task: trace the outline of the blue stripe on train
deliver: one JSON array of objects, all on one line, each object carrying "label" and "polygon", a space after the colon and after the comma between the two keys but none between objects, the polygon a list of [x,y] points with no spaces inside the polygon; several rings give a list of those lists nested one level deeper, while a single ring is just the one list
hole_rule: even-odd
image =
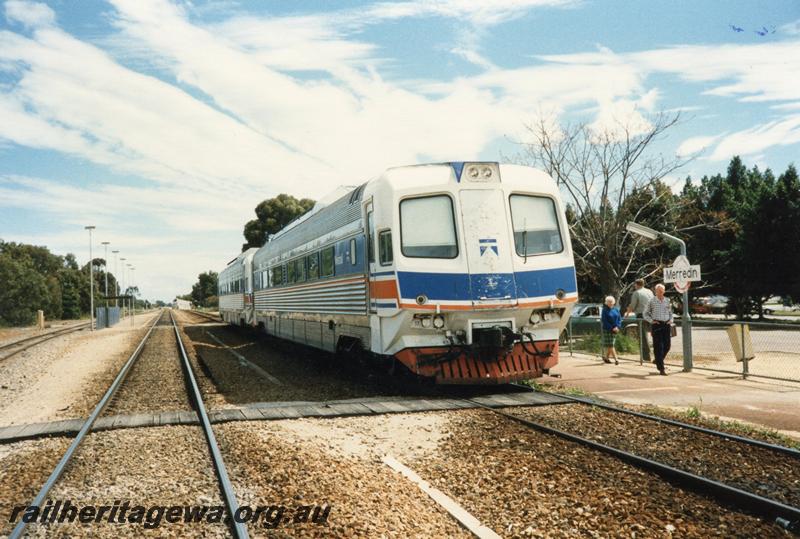
[{"label": "blue stripe on train", "polygon": [[[398,279],[401,297],[406,298],[413,298],[420,294],[425,294],[431,300],[458,301],[471,301],[471,283],[479,289],[486,289],[487,282],[492,281],[492,294],[475,294],[497,299],[509,295],[513,296],[514,285],[511,273],[494,274],[438,273],[408,272],[398,271]],[[577,291],[577,286],[574,267],[569,266],[561,268],[516,272],[514,276],[518,298],[529,298],[553,295],[557,289],[562,289],[569,294]]]}]

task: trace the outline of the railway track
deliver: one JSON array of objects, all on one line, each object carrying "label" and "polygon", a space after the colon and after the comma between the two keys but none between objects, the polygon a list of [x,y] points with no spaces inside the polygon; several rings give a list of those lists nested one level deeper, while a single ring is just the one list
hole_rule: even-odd
[{"label": "railway track", "polygon": [[[499,409],[468,399],[472,403],[485,410],[539,432],[558,437],[590,449],[613,456],[628,464],[654,473],[674,484],[723,501],[740,510],[753,513],[773,521],[782,528],[800,535],[800,508],[775,498],[775,491],[766,496],[686,469],[663,461],[644,456],[637,452],[620,448],[619,443],[612,445],[573,432],[574,429],[564,429]],[[793,449],[680,422],[640,413],[580,398],[566,397],[578,404],[598,407],[616,414],[625,414],[645,420],[681,429],[685,429],[726,440],[730,443],[756,447],[772,452],[790,461],[790,466],[796,466],[800,461],[800,452]]]},{"label": "railway track", "polygon": [[[170,310],[168,317],[176,342],[176,352],[179,357],[188,398],[198,418],[217,477],[219,489],[230,516],[238,513],[238,503],[216,440],[203,400],[192,365],[186,353],[179,328]],[[166,313],[161,313],[149,328],[139,344],[120,370],[112,383],[91,413],[33,500],[29,505],[41,507],[50,492],[62,476],[83,442],[87,439],[99,417],[103,414],[125,383],[157,326],[165,320]],[[238,538],[247,538],[248,534],[245,524],[232,519],[229,524],[232,535]],[[8,537],[13,538],[22,537],[28,524],[21,519]]]},{"label": "railway track", "polygon": [[7,359],[15,355],[42,343],[55,338],[61,336],[86,329],[90,327],[89,322],[69,326],[65,328],[60,328],[46,333],[34,335],[8,343],[0,344],[0,361]]}]

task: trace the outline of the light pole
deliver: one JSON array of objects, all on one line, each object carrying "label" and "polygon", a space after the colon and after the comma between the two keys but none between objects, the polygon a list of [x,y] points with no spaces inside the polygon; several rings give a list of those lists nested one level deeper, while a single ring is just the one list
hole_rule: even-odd
[{"label": "light pole", "polygon": [[[124,295],[125,269],[125,262],[126,258],[120,257],[119,261],[123,262],[121,275],[122,277],[120,287],[120,295]],[[125,300],[123,296],[122,306],[123,316],[124,318],[125,306]]]},{"label": "light pole", "polygon": [[112,253],[115,257],[114,265],[115,273],[115,307],[118,307],[118,300],[117,296],[119,296],[119,280],[118,271],[117,256],[120,250],[113,250]]},{"label": "light pole", "polygon": [[134,268],[132,264],[128,264],[128,268],[130,269],[129,280],[129,289],[131,289],[130,305],[131,307],[131,326],[134,327],[135,323],[135,296],[132,290],[134,286],[133,281],[133,274]]},{"label": "light pole", "polygon": [[108,266],[107,262],[108,246],[111,242],[105,241],[100,243],[105,247],[104,256],[104,269],[105,285],[106,307],[108,307]]},{"label": "light pole", "polygon": [[[691,372],[693,366],[692,349],[691,320],[689,311],[688,288],[682,292],[683,302],[682,325],[683,363],[683,372]],[[679,245],[681,254],[686,258],[686,245],[684,241],[676,237],[666,233],[658,231],[631,221],[626,224],[626,229],[630,232],[652,240],[660,238],[672,243]]]},{"label": "light pole", "polygon": [[96,227],[92,225],[90,226],[85,226],[84,228],[89,231],[89,259],[90,281],[90,330],[94,332],[94,317],[93,294],[93,275],[92,240],[92,232]]}]

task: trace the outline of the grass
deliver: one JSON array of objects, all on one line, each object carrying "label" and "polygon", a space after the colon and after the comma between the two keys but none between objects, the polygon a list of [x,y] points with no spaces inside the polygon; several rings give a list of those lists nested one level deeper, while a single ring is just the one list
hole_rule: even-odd
[{"label": "grass", "polygon": [[676,411],[651,405],[639,407],[635,406],[627,406],[621,403],[599,398],[579,388],[560,385],[542,385],[533,380],[524,382],[537,390],[558,394],[580,397],[589,397],[605,404],[613,406],[637,411],[647,414],[692,424],[715,430],[764,441],[778,445],[800,450],[800,440],[785,435],[772,428],[745,423],[735,420],[725,420],[715,416],[704,415],[701,410],[703,400],[697,405],[690,406],[685,411]]},{"label": "grass", "polygon": [[692,407],[687,408],[685,414],[688,419],[700,419],[702,416],[701,411],[700,413],[699,407],[695,406],[690,406]]},{"label": "grass", "polygon": [[520,382],[526,386],[527,385],[535,390],[539,391],[578,397],[587,397],[591,395],[582,389],[577,387],[566,386],[561,384],[552,385],[542,384],[533,379]]},{"label": "grass", "polygon": [[[601,353],[602,343],[600,334],[591,334],[576,338],[573,347],[575,350],[579,350],[597,354]],[[622,353],[633,353],[637,352],[639,348],[638,341],[621,333],[616,336],[615,347],[616,351]]]}]

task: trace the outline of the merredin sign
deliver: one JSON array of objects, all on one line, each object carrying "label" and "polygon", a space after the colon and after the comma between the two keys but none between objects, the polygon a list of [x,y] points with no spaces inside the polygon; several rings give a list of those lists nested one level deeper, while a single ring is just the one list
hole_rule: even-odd
[{"label": "merredin sign", "polygon": [[679,255],[674,261],[672,267],[664,267],[664,283],[675,283],[675,287],[680,291],[684,291],[688,289],[689,283],[701,280],[701,276],[700,265],[691,265],[688,259],[683,255]]},{"label": "merredin sign", "polygon": [[701,280],[700,267],[699,265],[690,265],[692,266],[682,268],[670,267],[664,268],[664,282],[668,283],[677,282],[693,282]]}]

